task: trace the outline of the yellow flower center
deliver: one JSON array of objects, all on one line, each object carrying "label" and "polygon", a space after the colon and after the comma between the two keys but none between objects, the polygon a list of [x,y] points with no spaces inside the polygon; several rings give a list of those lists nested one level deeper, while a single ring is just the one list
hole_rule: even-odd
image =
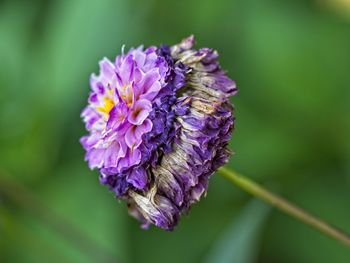
[{"label": "yellow flower center", "polygon": [[97,110],[104,113],[109,114],[109,113],[111,110],[115,105],[113,101],[111,101],[113,100],[107,97],[104,97],[104,105],[102,107],[98,107]]}]

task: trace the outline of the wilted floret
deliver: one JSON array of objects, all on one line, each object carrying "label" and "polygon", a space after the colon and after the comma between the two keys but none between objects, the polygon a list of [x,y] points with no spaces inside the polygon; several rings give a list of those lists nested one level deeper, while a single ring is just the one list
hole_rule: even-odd
[{"label": "wilted floret", "polygon": [[181,214],[188,211],[192,203],[197,202],[207,189],[209,177],[222,165],[226,162],[230,154],[227,145],[230,138],[234,120],[229,97],[236,93],[235,83],[226,76],[225,72],[221,70],[217,61],[218,53],[212,49],[204,48],[197,50],[192,49],[195,40],[192,36],[183,40],[180,44],[170,47],[165,46],[132,49],[125,55],[118,56],[114,63],[104,58],[100,63],[100,76],[92,75],[90,83],[92,90],[89,99],[89,104],[82,113],[89,135],[81,138],[81,142],[86,151],[86,158],[90,167],[99,169],[101,183],[108,185],[118,198],[126,200],[129,208],[129,213],[141,221],[146,228],[151,223],[165,229],[171,229],[176,225]]}]

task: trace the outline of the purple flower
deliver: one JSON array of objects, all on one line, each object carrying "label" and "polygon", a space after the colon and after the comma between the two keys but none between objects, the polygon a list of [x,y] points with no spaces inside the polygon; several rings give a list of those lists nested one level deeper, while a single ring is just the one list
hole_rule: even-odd
[{"label": "purple flower", "polygon": [[90,84],[92,89],[87,106],[82,113],[89,135],[81,138],[81,142],[86,152],[85,158],[88,162],[91,169],[97,168],[100,172],[100,182],[109,186],[118,198],[126,200],[129,209],[129,213],[141,221],[146,228],[150,223],[170,231],[176,224],[181,214],[187,211],[206,192],[209,178],[215,171],[228,160],[230,152],[227,148],[234,122],[233,108],[228,98],[236,93],[235,83],[224,74],[217,61],[218,53],[212,49],[204,48],[197,50],[192,49],[195,39],[191,36],[172,48],[167,46],[131,49],[128,53],[117,57],[114,63],[105,58],[100,63],[100,74],[91,76]]}]

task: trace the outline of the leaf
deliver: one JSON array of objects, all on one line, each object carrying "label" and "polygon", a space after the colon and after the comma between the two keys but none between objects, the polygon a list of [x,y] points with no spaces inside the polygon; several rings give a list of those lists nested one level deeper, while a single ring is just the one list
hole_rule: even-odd
[{"label": "leaf", "polygon": [[219,238],[210,251],[205,262],[208,263],[250,263],[255,261],[257,255],[261,233],[270,211],[270,207],[258,200],[252,200],[244,209],[238,217],[236,217]]}]

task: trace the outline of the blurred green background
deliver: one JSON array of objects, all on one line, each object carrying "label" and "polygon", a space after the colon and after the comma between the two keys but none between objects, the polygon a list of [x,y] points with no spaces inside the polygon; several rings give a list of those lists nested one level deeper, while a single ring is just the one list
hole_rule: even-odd
[{"label": "blurred green background", "polygon": [[163,43],[174,44],[190,34],[195,34],[199,46],[213,47],[219,51],[221,64],[238,84],[239,94],[234,98],[237,120],[231,147],[237,153],[231,159],[229,166],[243,173],[328,221],[350,232],[350,2],[346,0],[261,0],[207,0],[189,1],[139,0],[123,1],[44,0],[40,1],[0,1],[0,262],[182,262],[295,263],[350,262],[350,250],[295,220],[253,199],[218,175],[212,177],[207,197],[193,207],[189,215],[183,217],[178,227],[171,233],[152,227],[147,231],[141,230],[138,223],[127,215],[126,205],[115,200],[112,193],[98,183],[98,172],[89,170],[83,159],[84,152],[78,140],[85,132],[79,115],[87,100],[90,74],[98,71],[98,62],[104,55],[112,59],[120,52],[121,46],[156,45]]}]

